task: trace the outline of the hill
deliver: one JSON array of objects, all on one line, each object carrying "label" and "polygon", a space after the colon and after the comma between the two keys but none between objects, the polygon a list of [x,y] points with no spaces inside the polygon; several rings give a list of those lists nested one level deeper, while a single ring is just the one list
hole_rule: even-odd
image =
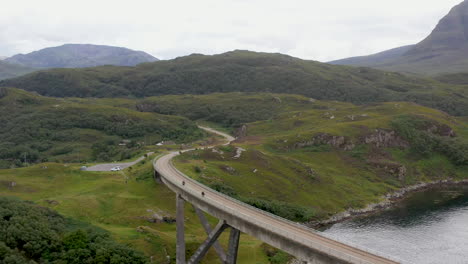
[{"label": "hill", "polygon": [[99,45],[83,44],[67,44],[60,46],[47,48],[27,54],[19,54],[6,59],[4,61],[34,68],[75,68],[90,67],[104,65],[131,66],[146,62],[152,62],[157,60],[156,58],[142,51],[136,51],[125,48]]},{"label": "hill", "polygon": [[347,103],[320,101],[311,101],[303,97],[294,98],[283,95],[272,95],[279,110],[266,120],[247,123],[236,133],[239,137],[232,145],[186,153],[177,158],[176,166],[192,177],[217,190],[235,197],[255,206],[295,221],[319,220],[348,209],[365,208],[368,204],[381,201],[382,195],[414,184],[450,178],[457,179],[468,179],[468,124],[461,119],[452,117],[442,112],[413,104],[396,102],[357,106]]},{"label": "hill", "polygon": [[[91,161],[111,161],[128,159],[137,153],[142,153],[142,147],[146,144],[154,145],[162,140],[172,140],[178,142],[190,142],[203,136],[194,123],[184,118],[153,113],[144,113],[126,108],[102,105],[96,104],[92,101],[68,99],[57,99],[44,97],[29,93],[22,90],[10,88],[0,88],[0,158],[0,168],[7,168],[13,166],[22,166],[29,163],[49,161],[74,162]],[[123,140],[128,140],[124,145],[120,144]]]},{"label": "hill", "polygon": [[5,61],[1,60],[0,61],[0,80],[17,77],[35,71],[36,69],[16,64],[9,63]]},{"label": "hill", "polygon": [[280,54],[259,53],[246,51],[234,51],[218,55],[208,56],[196,54],[167,61],[141,64],[135,67],[125,67],[105,66],[82,69],[57,69],[35,72],[22,77],[1,81],[0,86],[8,86],[36,92],[45,96],[66,97],[143,97],[173,94],[207,94],[217,92],[264,92],[298,94],[318,99],[345,101],[360,104],[364,103],[390,101],[410,101],[449,112],[455,115],[468,115],[468,91],[465,87],[448,85],[430,79],[411,77],[402,74],[385,72],[368,68],[359,68],[344,66],[338,66],[300,59]]},{"label": "hill", "polygon": [[466,0],[454,7],[438,24],[429,36],[418,44],[399,48],[381,53],[376,55],[345,59],[331,62],[333,64],[337,64],[363,66],[367,66],[385,70],[419,74],[435,75],[436,74],[468,71],[468,0]]}]

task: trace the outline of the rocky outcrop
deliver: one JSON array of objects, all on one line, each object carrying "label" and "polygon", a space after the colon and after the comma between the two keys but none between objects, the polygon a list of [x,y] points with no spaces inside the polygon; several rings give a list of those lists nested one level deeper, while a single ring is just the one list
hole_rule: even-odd
[{"label": "rocky outcrop", "polygon": [[370,160],[368,163],[374,167],[381,169],[386,173],[391,175],[394,177],[398,178],[398,180],[402,181],[406,178],[407,169],[405,166],[398,163],[386,161],[378,161]]},{"label": "rocky outcrop", "polygon": [[431,124],[427,129],[426,127],[426,131],[431,133],[437,135],[445,137],[456,137],[456,133],[455,132],[450,126],[443,124],[437,123],[439,124]]},{"label": "rocky outcrop", "polygon": [[143,219],[151,223],[173,223],[177,220],[174,217],[164,212],[160,211],[156,212],[150,209],[149,209],[146,211],[152,215],[148,216],[141,216],[137,218]]},{"label": "rocky outcrop", "polygon": [[324,133],[320,133],[312,138],[311,140],[307,141],[298,142],[294,144],[293,148],[296,149],[310,146],[321,145],[329,145],[335,148],[343,150],[352,150],[355,146],[355,144],[348,138],[344,136],[336,136]]},{"label": "rocky outcrop", "polygon": [[391,147],[398,147],[407,148],[410,144],[407,142],[399,136],[398,136],[396,132],[392,130],[377,129],[373,132],[375,133],[369,134],[367,135],[362,138],[362,142],[366,144],[371,144],[376,147],[378,148]]},{"label": "rocky outcrop", "polygon": [[[306,141],[300,141],[293,144],[290,148],[296,149],[311,146],[324,145],[328,145],[333,147],[333,148],[347,151],[355,149],[356,144],[367,144],[372,145],[377,148],[396,147],[405,148],[409,147],[409,143],[402,138],[393,130],[375,129],[375,131],[362,137],[355,142],[348,137],[344,136],[339,136],[331,135],[326,133],[322,133],[318,134],[311,139]],[[284,143],[288,143],[285,139]]]}]

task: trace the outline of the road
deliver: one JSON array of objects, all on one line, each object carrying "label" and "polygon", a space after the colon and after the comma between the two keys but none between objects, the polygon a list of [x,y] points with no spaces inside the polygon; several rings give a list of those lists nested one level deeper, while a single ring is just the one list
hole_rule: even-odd
[{"label": "road", "polygon": [[[159,158],[154,165],[155,169],[160,173],[163,181],[168,181],[179,188],[181,188],[194,195],[204,193],[203,199],[212,206],[231,212],[237,217],[241,217],[247,221],[254,223],[271,233],[280,235],[287,238],[292,244],[305,245],[313,250],[329,254],[336,258],[344,260],[345,263],[377,263],[394,264],[399,262],[390,260],[368,252],[325,237],[318,232],[301,225],[267,213],[219,193],[191,179],[176,169],[173,165],[171,161],[180,152],[173,152]],[[225,137],[228,143],[234,140],[233,137],[210,128],[200,127],[205,130]]]},{"label": "road", "polygon": [[[100,164],[93,166],[87,168],[86,171],[111,171],[111,169],[118,166],[122,169],[123,169],[127,168],[136,164],[146,158],[143,156],[132,162],[120,163],[116,163]],[[155,152],[150,152],[145,155],[149,156],[151,155]]]}]

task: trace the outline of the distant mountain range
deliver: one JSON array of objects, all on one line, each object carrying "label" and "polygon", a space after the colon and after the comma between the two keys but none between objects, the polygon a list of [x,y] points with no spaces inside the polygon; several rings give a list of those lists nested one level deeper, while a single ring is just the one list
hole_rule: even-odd
[{"label": "distant mountain range", "polygon": [[431,75],[436,75],[445,73],[468,72],[468,0],[466,0],[456,6],[441,20],[433,31],[426,39],[415,45],[411,45],[398,48],[367,56],[349,58],[330,62],[333,64],[374,67],[379,69],[409,73]]},{"label": "distant mountain range", "polygon": [[19,54],[8,58],[4,58],[0,67],[0,79],[9,78],[19,76],[32,71],[40,69],[57,68],[79,68],[99,66],[104,65],[127,66],[134,66],[141,63],[158,61],[158,59],[142,51],[136,51],[125,48],[108,46],[85,44],[67,44],[60,46],[47,48],[27,54]]},{"label": "distant mountain range", "polygon": [[7,58],[6,56],[0,56],[0,60],[3,60]]}]

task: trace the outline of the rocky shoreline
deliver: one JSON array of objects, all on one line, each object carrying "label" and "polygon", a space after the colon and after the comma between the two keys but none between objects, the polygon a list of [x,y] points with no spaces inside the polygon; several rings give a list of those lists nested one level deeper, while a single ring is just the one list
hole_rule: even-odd
[{"label": "rocky shoreline", "polygon": [[400,201],[404,199],[409,195],[413,193],[423,191],[434,188],[449,187],[451,186],[468,185],[468,179],[458,181],[451,179],[442,180],[424,183],[421,183],[403,188],[395,192],[383,196],[383,201],[376,203],[370,204],[366,207],[361,209],[351,209],[337,214],[326,220],[322,221],[317,221],[306,223],[307,226],[314,228],[318,228],[330,225],[337,223],[359,216],[366,215],[378,212],[389,208],[393,206]]}]

